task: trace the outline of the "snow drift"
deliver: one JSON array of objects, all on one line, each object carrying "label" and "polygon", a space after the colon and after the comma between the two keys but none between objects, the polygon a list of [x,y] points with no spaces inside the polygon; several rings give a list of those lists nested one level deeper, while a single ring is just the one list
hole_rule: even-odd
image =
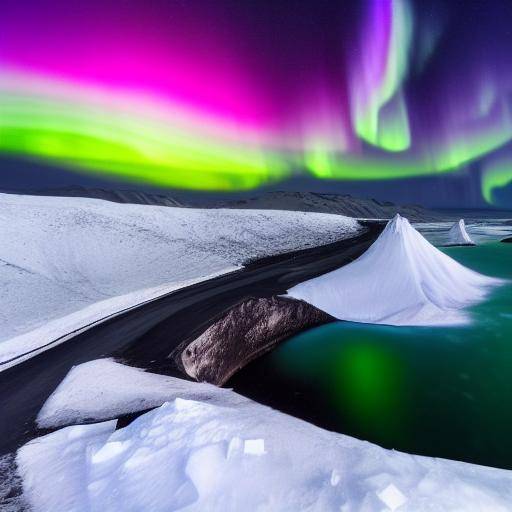
[{"label": "snow drift", "polygon": [[240,268],[246,260],[329,243],[354,234],[361,228],[356,220],[334,215],[283,211],[211,210],[120,204],[96,199],[28,196],[0,194],[0,298],[2,305],[0,312],[0,363],[118,311],[164,294],[191,283]]},{"label": "snow drift", "polygon": [[[39,428],[52,428],[95,420],[111,419],[121,415],[150,409],[177,398],[198,400],[226,404],[226,400],[235,396],[244,399],[224,388],[219,388],[210,384],[201,383],[191,386],[189,381],[147,372],[141,369],[117,363],[112,359],[106,358],[83,363],[72,368],[57,388],[46,401],[39,413],[36,420]],[[232,405],[237,403],[233,400]]]},{"label": "snow drift", "polygon": [[[67,427],[28,443],[18,451],[17,458],[25,495],[34,512],[96,512],[185,510],[189,512],[279,512],[294,511],[327,512],[378,511],[425,512],[435,510],[454,512],[508,511],[512,502],[512,472],[447,460],[404,454],[319,428],[251,401],[231,391],[157,375],[152,375],[108,361],[94,361],[72,370],[72,378],[66,378],[58,391],[60,397],[49,404],[47,411],[56,420],[60,410],[69,421],[71,411],[80,419],[93,414],[92,404],[96,404],[98,417],[105,414],[104,396],[111,406],[116,395],[119,401],[115,409],[119,413],[125,405],[130,411],[141,396],[138,382],[151,380],[152,391],[170,400],[158,408],[141,416],[125,428],[115,430],[116,421]],[[119,394],[117,378],[128,385]],[[80,402],[86,411],[80,413]]]},{"label": "snow drift", "polygon": [[469,318],[464,308],[484,299],[491,287],[501,284],[501,280],[484,276],[464,267],[432,245],[403,218],[397,215],[388,225],[371,247],[355,261],[339,269],[299,284],[287,291],[289,296],[305,301],[339,319],[350,321],[394,325],[453,325],[467,322]]},{"label": "snow drift", "polygon": [[449,240],[449,245],[476,245],[470,237],[466,230],[464,219],[460,219],[458,222],[454,223],[450,229],[448,234]]}]

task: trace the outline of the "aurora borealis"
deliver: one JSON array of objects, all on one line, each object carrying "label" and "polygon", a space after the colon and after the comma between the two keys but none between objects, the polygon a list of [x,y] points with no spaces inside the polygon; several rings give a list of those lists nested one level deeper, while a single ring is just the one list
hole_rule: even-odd
[{"label": "aurora borealis", "polygon": [[496,202],[495,190],[509,186],[512,180],[512,49],[512,5],[505,1],[415,1],[411,0],[309,1],[160,0],[149,2],[109,0],[78,5],[60,0],[3,0],[0,19],[0,153],[46,161],[62,168],[173,188],[203,190],[245,190],[297,176],[328,180],[390,180],[457,172],[478,173],[484,200],[491,204]]}]

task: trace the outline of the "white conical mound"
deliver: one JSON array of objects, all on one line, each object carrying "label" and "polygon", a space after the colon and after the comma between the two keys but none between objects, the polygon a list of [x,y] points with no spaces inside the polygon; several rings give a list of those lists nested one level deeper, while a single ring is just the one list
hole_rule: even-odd
[{"label": "white conical mound", "polygon": [[449,244],[452,245],[475,245],[475,244],[468,234],[466,230],[464,219],[461,219],[453,225],[450,229],[448,234],[449,238]]},{"label": "white conical mound", "polygon": [[332,272],[299,284],[288,290],[288,295],[311,304],[338,319],[359,322],[395,325],[450,325],[468,322],[468,317],[462,309],[483,299],[491,286],[502,284],[501,280],[487,277],[466,268],[433,246],[403,218],[397,215],[387,226],[370,248],[355,261]]}]

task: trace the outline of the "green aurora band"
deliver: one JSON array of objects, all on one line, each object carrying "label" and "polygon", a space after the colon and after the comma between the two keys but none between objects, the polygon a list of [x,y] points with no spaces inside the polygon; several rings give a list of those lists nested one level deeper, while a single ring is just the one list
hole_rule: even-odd
[{"label": "green aurora band", "polygon": [[0,151],[8,153],[40,158],[61,166],[159,186],[203,190],[243,190],[256,188],[266,183],[284,179],[289,175],[290,166],[285,164],[283,157],[261,149],[255,144],[238,142],[228,135],[221,138],[210,120],[194,118],[192,114],[174,106],[149,102],[143,97],[123,97],[117,102],[110,93],[93,89],[75,91],[59,82],[42,84],[36,77],[22,77],[22,83],[34,84],[33,90],[16,86],[18,80],[5,80],[11,87],[6,89],[0,80]]},{"label": "green aurora band", "polygon": [[[394,0],[390,2],[374,1],[367,28],[363,29],[362,38],[386,24],[384,20],[389,15],[390,27],[389,39],[383,34],[382,38],[376,37],[372,44],[362,44],[361,53],[364,57],[356,62],[354,74],[355,79],[352,85],[352,95],[354,130],[362,140],[388,151],[404,151],[410,147],[411,141],[407,109],[401,89],[404,78],[406,77],[413,29],[412,13],[406,0]],[[380,69],[382,62],[380,55],[387,46],[384,58],[384,70]]]},{"label": "green aurora band", "polygon": [[512,183],[512,158],[502,158],[502,159],[490,162],[485,166],[482,175],[482,193],[485,200],[490,204],[496,204],[494,193],[496,189],[505,187]]},{"label": "green aurora band", "polygon": [[[393,180],[471,171],[473,161],[482,166],[482,196],[489,204],[497,200],[493,191],[511,183],[508,163],[495,159],[510,152],[512,137],[512,73],[508,59],[512,36],[505,2],[488,2],[483,10],[475,1],[456,6],[450,1],[378,0],[308,3],[281,16],[274,2],[254,2],[239,8],[236,2],[198,2],[157,2],[158,7],[129,1],[120,12],[115,3],[92,0],[82,10],[66,2],[45,0],[29,3],[12,0],[3,5],[0,29],[0,153],[37,161],[81,173],[169,188],[210,191],[244,191],[278,183],[296,176],[328,180],[365,181]],[[98,45],[91,45],[92,33]]]},{"label": "green aurora band", "polygon": [[[474,131],[443,137],[431,145],[399,152],[376,149],[370,154],[332,148],[328,142],[297,148],[279,147],[279,138],[275,144],[268,143],[272,136],[259,137],[257,133],[231,126],[223,121],[142,94],[126,93],[47,78],[31,74],[0,74],[0,152],[40,159],[65,168],[160,186],[194,190],[223,191],[248,190],[281,181],[299,173],[305,173],[321,179],[338,180],[381,180],[429,175],[453,171],[501,147],[512,140],[512,124],[506,111],[496,122],[484,124]],[[486,171],[483,182],[483,195],[487,201],[492,202],[491,189],[509,182],[506,167]]]}]

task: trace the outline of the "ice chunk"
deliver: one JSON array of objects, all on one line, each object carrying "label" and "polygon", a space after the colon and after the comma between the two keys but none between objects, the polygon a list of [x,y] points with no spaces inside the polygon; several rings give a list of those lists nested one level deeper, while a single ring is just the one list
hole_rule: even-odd
[{"label": "ice chunk", "polygon": [[408,500],[399,489],[393,484],[389,484],[385,489],[378,493],[378,496],[385,505],[393,512],[404,504]]},{"label": "ice chunk", "polygon": [[485,276],[466,268],[432,245],[405,219],[397,215],[386,227],[379,237],[366,252],[353,262],[336,270],[299,284],[287,291],[289,296],[307,302],[341,320],[392,325],[450,325],[468,322],[469,318],[463,309],[485,298],[491,287],[499,285],[504,281]]},{"label": "ice chunk", "polygon": [[450,229],[448,234],[449,240],[449,245],[475,245],[475,244],[468,234],[466,230],[464,219],[460,219],[458,222],[454,223]]},{"label": "ice chunk", "polygon": [[244,453],[251,455],[261,455],[265,454],[265,444],[263,439],[248,439],[244,441]]}]

